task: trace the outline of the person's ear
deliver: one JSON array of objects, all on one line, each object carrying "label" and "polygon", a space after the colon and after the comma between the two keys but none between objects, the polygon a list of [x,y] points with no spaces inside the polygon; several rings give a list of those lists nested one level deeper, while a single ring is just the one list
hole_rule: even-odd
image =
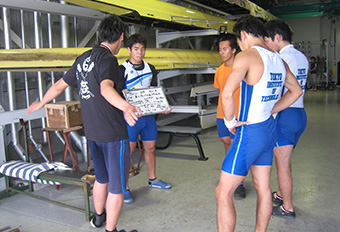
[{"label": "person's ear", "polygon": [[278,34],[275,34],[274,39],[274,41],[281,42],[282,40],[282,36]]},{"label": "person's ear", "polygon": [[240,33],[241,37],[241,41],[245,40],[246,36],[247,38],[247,33],[245,31],[241,31]]}]

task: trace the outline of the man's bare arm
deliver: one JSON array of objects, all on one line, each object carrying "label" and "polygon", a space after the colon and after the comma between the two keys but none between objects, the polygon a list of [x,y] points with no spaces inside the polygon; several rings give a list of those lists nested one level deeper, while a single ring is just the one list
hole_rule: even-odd
[{"label": "man's bare arm", "polygon": [[222,107],[225,118],[225,119],[229,121],[233,119],[235,111],[235,105],[233,95],[235,91],[245,77],[248,71],[249,67],[249,63],[246,55],[244,52],[240,52],[242,53],[237,54],[234,61],[232,69],[232,71],[229,76],[227,80],[223,89],[221,97]]},{"label": "man's bare arm", "polygon": [[287,72],[286,80],[285,81],[284,86],[289,90],[282,97],[274,106],[272,110],[272,114],[278,113],[279,112],[285,109],[294,103],[303,93],[303,92],[296,78],[292,72],[290,70],[287,64],[284,62]]},{"label": "man's bare arm", "polygon": [[61,78],[61,79],[51,86],[44,96],[42,100],[38,102],[33,102],[26,111],[29,114],[41,109],[44,105],[51,101],[62,93],[69,85]]}]

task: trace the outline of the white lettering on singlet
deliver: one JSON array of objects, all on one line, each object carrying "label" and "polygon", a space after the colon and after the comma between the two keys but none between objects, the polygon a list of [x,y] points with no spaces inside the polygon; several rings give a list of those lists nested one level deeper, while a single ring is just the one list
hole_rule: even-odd
[{"label": "white lettering on singlet", "polygon": [[268,89],[272,89],[272,94],[267,96],[262,96],[261,101],[262,102],[266,102],[274,100],[277,100],[279,96],[279,92],[278,94],[277,91],[278,87],[280,90],[283,84],[282,77],[282,73],[270,73],[270,81],[267,82],[267,87]]}]

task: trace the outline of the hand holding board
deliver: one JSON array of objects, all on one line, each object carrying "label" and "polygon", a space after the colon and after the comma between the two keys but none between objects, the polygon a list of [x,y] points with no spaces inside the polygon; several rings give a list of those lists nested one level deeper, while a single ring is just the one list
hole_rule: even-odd
[{"label": "hand holding board", "polygon": [[127,101],[132,105],[137,106],[141,109],[142,113],[141,116],[162,113],[168,111],[171,109],[166,98],[162,89],[162,87],[149,87],[151,88],[133,89],[129,89],[131,90],[125,89],[124,88],[123,93]]}]

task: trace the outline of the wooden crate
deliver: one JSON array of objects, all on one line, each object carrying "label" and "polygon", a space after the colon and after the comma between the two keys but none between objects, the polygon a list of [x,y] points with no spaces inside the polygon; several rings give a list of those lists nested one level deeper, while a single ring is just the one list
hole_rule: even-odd
[{"label": "wooden crate", "polygon": [[46,104],[45,108],[46,112],[47,122],[47,126],[50,128],[68,128],[76,126],[82,125],[83,123],[81,112],[80,101],[62,101],[60,102]]}]

